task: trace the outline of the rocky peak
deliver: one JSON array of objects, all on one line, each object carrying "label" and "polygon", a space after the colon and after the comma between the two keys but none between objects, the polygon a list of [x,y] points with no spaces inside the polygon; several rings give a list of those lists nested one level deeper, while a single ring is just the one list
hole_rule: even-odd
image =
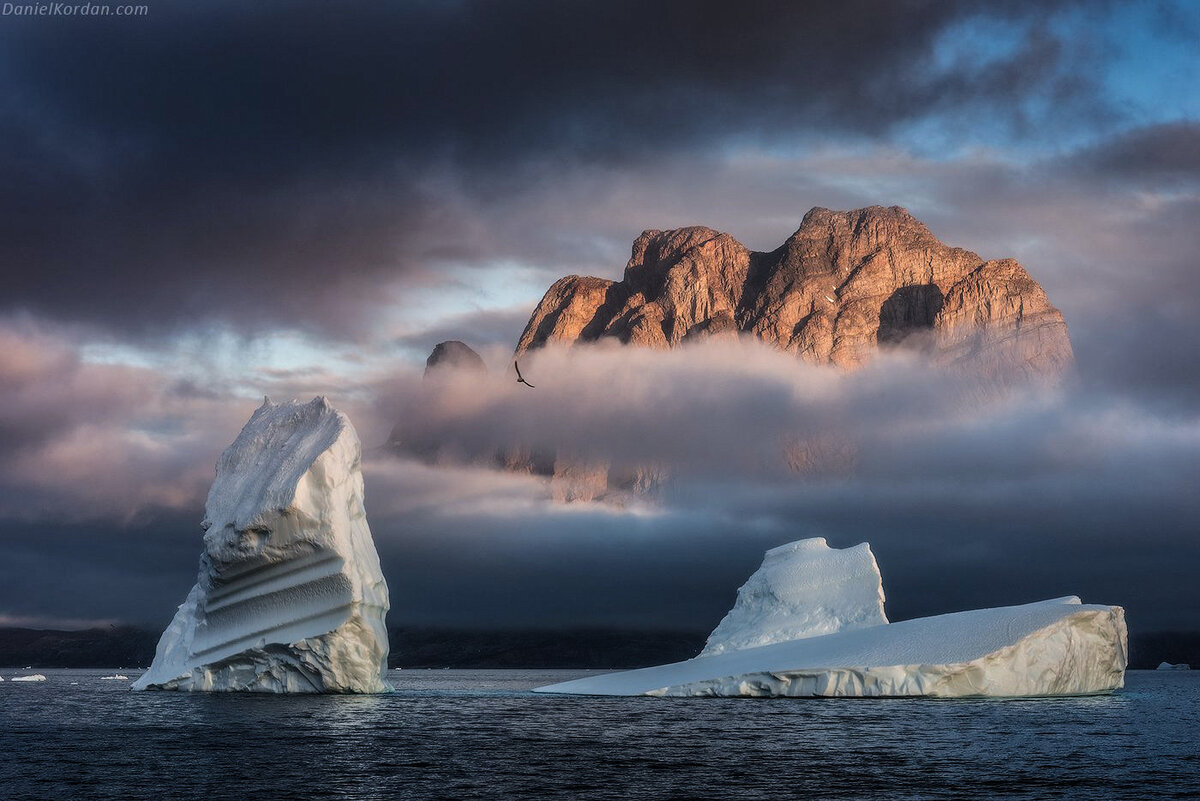
[{"label": "rocky peak", "polygon": [[[438,343],[427,358],[423,378],[428,384],[422,385],[435,387],[442,381],[454,375],[463,374],[477,377],[481,380],[486,377],[488,371],[480,355],[462,341],[451,340]],[[405,452],[429,461],[436,461],[440,453],[440,445],[427,439],[421,431],[406,427],[403,421],[398,421],[392,429],[384,448],[392,452]]]},{"label": "rocky peak", "polygon": [[611,337],[632,345],[669,348],[701,337],[751,335],[815,363],[854,367],[864,362],[876,349],[919,342],[938,362],[953,363],[969,360],[996,371],[1044,375],[1059,375],[1073,360],[1063,317],[1028,273],[1015,261],[984,262],[976,253],[946,245],[903,208],[874,206],[851,211],[809,210],[797,231],[773,252],[753,252],[727,234],[705,227],[645,231],[636,239],[621,282],[574,276],[556,282],[538,305],[518,344],[517,354],[552,342],[575,343]]},{"label": "rocky peak", "polygon": [[482,359],[477,352],[461,341],[453,340],[441,342],[436,345],[427,359],[424,376],[429,377],[431,373],[449,369],[486,373],[487,369]]}]

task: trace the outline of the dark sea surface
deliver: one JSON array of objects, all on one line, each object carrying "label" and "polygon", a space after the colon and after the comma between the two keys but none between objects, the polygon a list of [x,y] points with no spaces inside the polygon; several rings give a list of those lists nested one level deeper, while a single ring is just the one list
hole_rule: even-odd
[{"label": "dark sea surface", "polygon": [[3,669],[0,690],[0,799],[78,799],[537,799],[1026,798],[1155,799],[1200,797],[1200,672],[1129,672],[1125,689],[1111,696],[1031,700],[853,700],[600,698],[534,695],[529,688],[584,675],[584,671],[403,670],[388,673],[398,692],[381,696],[288,696],[130,692],[126,681],[100,680],[112,670],[42,670],[46,683],[11,683],[10,677],[35,671]]}]

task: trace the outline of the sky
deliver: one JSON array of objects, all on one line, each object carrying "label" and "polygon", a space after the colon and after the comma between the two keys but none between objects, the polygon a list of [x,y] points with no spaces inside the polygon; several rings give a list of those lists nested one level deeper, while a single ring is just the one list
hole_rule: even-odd
[{"label": "sky", "polygon": [[[144,16],[0,16],[0,625],[165,624],[195,578],[205,497],[216,458],[263,398],[327,396],[352,418],[365,447],[366,508],[392,593],[391,625],[713,627],[768,547],[812,535],[842,547],[870,540],[880,561],[892,619],[1072,594],[1126,606],[1132,630],[1200,629],[1200,274],[1200,54],[1200,6],[1178,2],[651,2],[180,3],[151,0]],[[658,353],[599,348],[539,355],[535,395],[502,374],[526,319],[553,280],[571,273],[618,278],[642,229],[708,224],[761,251],[779,246],[811,207],[845,208],[903,205],[945,242],[990,258],[1017,257],[1065,315],[1078,362],[1077,379],[1064,388],[987,397],[897,355],[849,375],[811,367],[749,343]],[[539,480],[462,465],[430,465],[380,452],[393,429],[477,453],[520,438],[625,465],[662,463],[672,478],[658,495],[627,504],[558,504]],[[779,443],[800,435],[852,443],[855,469],[803,476],[779,469]],[[433,344],[460,338],[483,354],[493,378],[431,387],[419,378]]]}]

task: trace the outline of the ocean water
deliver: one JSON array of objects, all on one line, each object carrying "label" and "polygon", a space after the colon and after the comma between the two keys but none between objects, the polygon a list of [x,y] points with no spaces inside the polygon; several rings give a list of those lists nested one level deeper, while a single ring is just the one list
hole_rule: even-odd
[{"label": "ocean water", "polygon": [[586,675],[583,671],[391,671],[397,693],[370,697],[131,693],[126,682],[99,679],[112,671],[42,670],[48,681],[34,684],[7,681],[28,671],[2,669],[0,688],[0,797],[8,801],[71,799],[527,799],[851,799],[1022,798],[1151,799],[1200,798],[1200,672],[1129,672],[1125,689],[1111,696],[1032,700],[858,700],[587,698],[531,694],[531,687]]}]

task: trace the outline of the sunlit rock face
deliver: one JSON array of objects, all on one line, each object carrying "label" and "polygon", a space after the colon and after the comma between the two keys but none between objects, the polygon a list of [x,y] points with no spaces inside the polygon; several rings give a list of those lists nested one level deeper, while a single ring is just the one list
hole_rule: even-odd
[{"label": "sunlit rock face", "polygon": [[389,649],[384,619],[389,606],[388,591],[364,512],[360,442],[348,418],[320,397],[307,404],[264,402],[220,459],[206,505],[204,545],[197,582],[161,639],[151,669],[134,684],[135,688],[277,692],[378,692],[390,689],[383,678]]},{"label": "sunlit rock face", "polygon": [[768,550],[761,566],[738,591],[734,606],[710,635],[700,655],[705,656],[887,623],[882,580],[876,561],[867,542],[842,550],[830,548],[824,538],[810,538]]},{"label": "sunlit rock face", "polygon": [[801,541],[769,551],[762,567],[740,591],[736,605],[712,634],[701,656],[678,663],[589,677],[540,688],[537,692],[596,695],[876,697],[1029,697],[1105,693],[1123,686],[1128,653],[1124,610],[1118,606],[1083,604],[1075,595],[1024,605],[966,611],[891,623],[883,615],[882,585],[876,564],[865,544],[841,551],[829,549],[820,539]]},{"label": "sunlit rock face", "polygon": [[[986,261],[971,251],[945,245],[903,208],[874,206],[850,211],[809,210],[795,233],[773,252],[753,252],[727,234],[701,226],[643,232],[635,241],[621,281],[569,275],[553,283],[531,316],[517,344],[515,357],[538,384],[537,350],[545,346],[603,342],[659,349],[681,348],[710,339],[749,338],[796,356],[798,361],[849,370],[865,365],[880,352],[891,351],[933,375],[949,372],[961,407],[970,409],[1015,389],[1056,384],[1072,373],[1073,353],[1065,322],[1044,291],[1019,263],[1010,259]],[[562,502],[630,503],[669,484],[674,467],[670,462],[618,465],[585,448],[516,442],[493,453],[458,455],[441,443],[422,442],[420,432],[402,432],[398,425],[389,444],[393,450],[432,461],[469,461],[547,478],[552,496]],[[799,476],[821,478],[851,476],[860,468],[860,442],[836,430],[799,430],[778,443],[782,465]],[[447,358],[435,348],[430,365]]]},{"label": "sunlit rock face", "polygon": [[1074,361],[1064,318],[1020,264],[1010,259],[987,262],[974,253],[945,245],[903,208],[874,206],[842,213],[814,207],[804,218],[799,229],[778,249],[768,253],[750,251],[727,234],[703,227],[645,231],[635,242],[621,282],[569,275],[551,286],[529,321],[517,345],[517,355],[552,342],[575,343],[610,338],[640,346],[666,348],[714,336],[750,335],[814,363],[853,368],[865,362],[879,348],[906,346],[925,350],[934,363],[967,367],[988,379],[1059,378]]}]

